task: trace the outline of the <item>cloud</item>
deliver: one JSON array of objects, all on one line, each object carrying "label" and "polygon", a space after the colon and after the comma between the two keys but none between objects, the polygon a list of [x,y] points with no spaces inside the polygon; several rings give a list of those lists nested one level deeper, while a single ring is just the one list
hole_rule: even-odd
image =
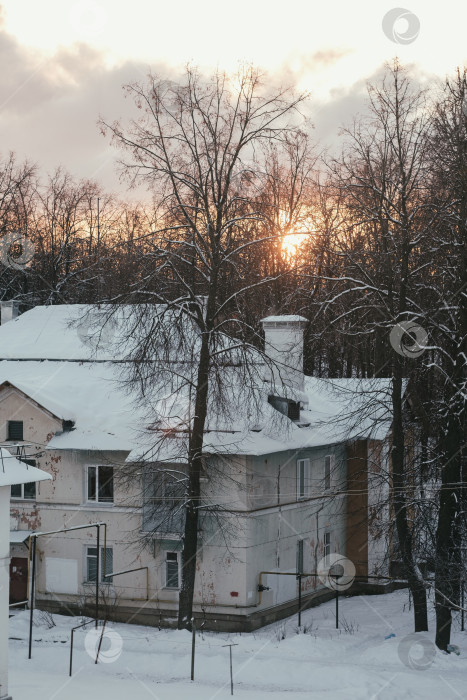
[{"label": "cloud", "polygon": [[[70,48],[63,48],[51,55],[27,49],[5,31],[0,17],[0,127],[2,134],[1,152],[14,151],[21,158],[38,163],[42,171],[50,172],[61,164],[78,178],[96,179],[109,189],[126,191],[119,183],[115,167],[117,152],[100,133],[97,122],[100,115],[110,120],[121,119],[125,121],[135,115],[132,101],[124,99],[122,85],[137,80],[144,80],[149,71],[149,65],[128,61],[113,67],[106,65],[105,55],[85,44],[78,44]],[[161,65],[154,68],[166,74],[173,72]]]},{"label": "cloud", "polygon": [[[116,169],[117,151],[101,134],[97,126],[99,115],[107,121],[121,120],[126,123],[137,114],[132,99],[124,99],[122,85],[136,81],[144,81],[150,69],[168,78],[176,78],[176,69],[164,63],[153,66],[129,60],[110,66],[105,53],[86,44],[75,44],[48,54],[25,47],[6,31],[0,6],[0,127],[2,134],[1,152],[15,151],[19,159],[27,159],[38,164],[43,172],[50,172],[60,165],[77,177],[97,180],[107,189],[122,194],[126,194],[126,186],[120,183]],[[343,123],[349,123],[353,116],[365,110],[366,92],[366,81],[362,79],[329,91],[326,97],[311,99],[309,117],[315,126],[314,136],[322,147],[328,145],[334,150],[339,142],[337,135]],[[297,53],[269,78],[271,85],[279,81],[292,86],[305,77],[312,86],[320,80],[327,86],[334,84],[328,78],[328,71],[340,71],[340,63],[353,52],[349,49],[329,49],[304,54]],[[380,69],[372,77],[380,76]]]}]

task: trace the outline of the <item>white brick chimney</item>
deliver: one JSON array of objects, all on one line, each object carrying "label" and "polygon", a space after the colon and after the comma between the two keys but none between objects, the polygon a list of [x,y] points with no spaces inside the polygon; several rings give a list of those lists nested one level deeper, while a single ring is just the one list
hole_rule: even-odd
[{"label": "white brick chimney", "polygon": [[296,315],[284,315],[282,316],[270,316],[261,320],[265,335],[265,352],[275,364],[273,371],[273,379],[277,392],[282,384],[303,392],[304,386],[303,361],[303,333],[308,321],[304,317]]},{"label": "white brick chimney", "polygon": [[0,301],[0,324],[3,325],[7,322],[12,320],[16,318],[19,314],[19,301]]}]

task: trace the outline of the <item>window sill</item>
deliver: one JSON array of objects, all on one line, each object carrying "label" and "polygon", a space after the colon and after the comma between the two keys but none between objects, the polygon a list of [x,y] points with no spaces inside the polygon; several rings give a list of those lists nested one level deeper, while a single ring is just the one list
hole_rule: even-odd
[{"label": "window sill", "polygon": [[92,501],[87,501],[81,505],[84,507],[95,509],[106,509],[114,507],[115,503],[102,502]]}]

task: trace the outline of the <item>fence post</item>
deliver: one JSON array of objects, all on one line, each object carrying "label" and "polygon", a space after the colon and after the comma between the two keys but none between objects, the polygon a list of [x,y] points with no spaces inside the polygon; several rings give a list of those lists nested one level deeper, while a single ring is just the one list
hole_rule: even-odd
[{"label": "fence post", "polygon": [[233,643],[233,644],[221,645],[224,647],[228,646],[229,647],[230,657],[230,671],[231,691],[231,695],[233,695],[233,678],[232,657],[232,646],[235,646],[239,644]]},{"label": "fence post", "polygon": [[196,631],[196,627],[195,623],[194,618],[191,618],[192,628],[192,644],[191,665],[191,681],[195,680],[194,679],[194,673],[195,653]]},{"label": "fence post", "polygon": [[339,603],[338,605],[339,597],[339,592],[337,588],[336,589],[336,629],[340,628],[339,627]]},{"label": "fence post", "polygon": [[98,659],[101,647],[104,634],[104,632],[106,624],[106,620],[104,620],[104,623],[103,623],[101,635],[99,641],[96,657],[95,662],[96,665],[98,663]]},{"label": "fence post", "polygon": [[464,580],[462,577],[461,584],[461,631],[464,631]]},{"label": "fence post", "polygon": [[70,654],[69,669],[69,675],[71,678],[72,674],[72,664],[73,650],[74,630],[75,629],[72,629],[71,634]]},{"label": "fence post", "polygon": [[301,612],[302,608],[301,595],[302,588],[301,590],[301,583],[302,577],[300,573],[298,576],[299,591],[298,594],[298,607],[299,605],[298,614],[298,626],[301,627]]}]

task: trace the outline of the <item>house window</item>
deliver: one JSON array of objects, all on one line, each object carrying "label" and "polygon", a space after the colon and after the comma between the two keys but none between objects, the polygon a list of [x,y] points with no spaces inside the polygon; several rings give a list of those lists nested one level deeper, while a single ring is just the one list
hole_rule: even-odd
[{"label": "house window", "polygon": [[107,466],[89,466],[87,469],[87,502],[109,503],[113,503],[114,498],[113,477],[113,467]]},{"label": "house window", "polygon": [[179,588],[179,557],[177,552],[166,552],[165,570],[166,576],[166,584],[165,584],[167,588]]},{"label": "house window", "polygon": [[36,500],[36,482],[29,482],[31,483],[11,485],[11,499]]},{"label": "house window", "polygon": [[303,553],[304,549],[303,548],[304,543],[303,540],[298,540],[297,543],[297,559],[296,570],[297,574],[302,574],[303,572],[303,563],[304,565]]},{"label": "house window", "polygon": [[330,490],[331,486],[331,456],[326,454],[325,458],[324,471],[324,489],[326,490]]},{"label": "house window", "polygon": [[310,459],[302,459],[297,461],[297,500],[301,500],[307,498],[309,494],[310,466]]},{"label": "house window", "polygon": [[8,421],[8,435],[7,440],[16,441],[23,441],[23,421]]},{"label": "house window", "polygon": [[143,469],[143,510],[142,527],[143,531],[162,531],[176,533],[183,533],[184,521],[184,510],[182,506],[185,489],[185,475],[179,465],[172,465],[166,464],[164,468],[157,465],[149,465]]},{"label": "house window", "polygon": [[[113,570],[113,548],[109,547],[105,548],[101,546],[100,551],[100,569],[99,574],[100,582],[105,583],[113,583],[113,577],[105,577],[104,574],[110,574]],[[88,546],[86,549],[86,582],[96,582],[97,566],[97,547]]]},{"label": "house window", "polygon": [[331,551],[331,533],[329,532],[325,532],[324,535],[324,557],[328,557],[330,555]]},{"label": "house window", "polygon": [[[36,499],[36,482],[30,482],[23,484],[16,484],[11,486],[11,499],[32,500]],[[36,461],[32,459],[22,459],[22,461],[26,463],[30,466],[36,466]]]}]

